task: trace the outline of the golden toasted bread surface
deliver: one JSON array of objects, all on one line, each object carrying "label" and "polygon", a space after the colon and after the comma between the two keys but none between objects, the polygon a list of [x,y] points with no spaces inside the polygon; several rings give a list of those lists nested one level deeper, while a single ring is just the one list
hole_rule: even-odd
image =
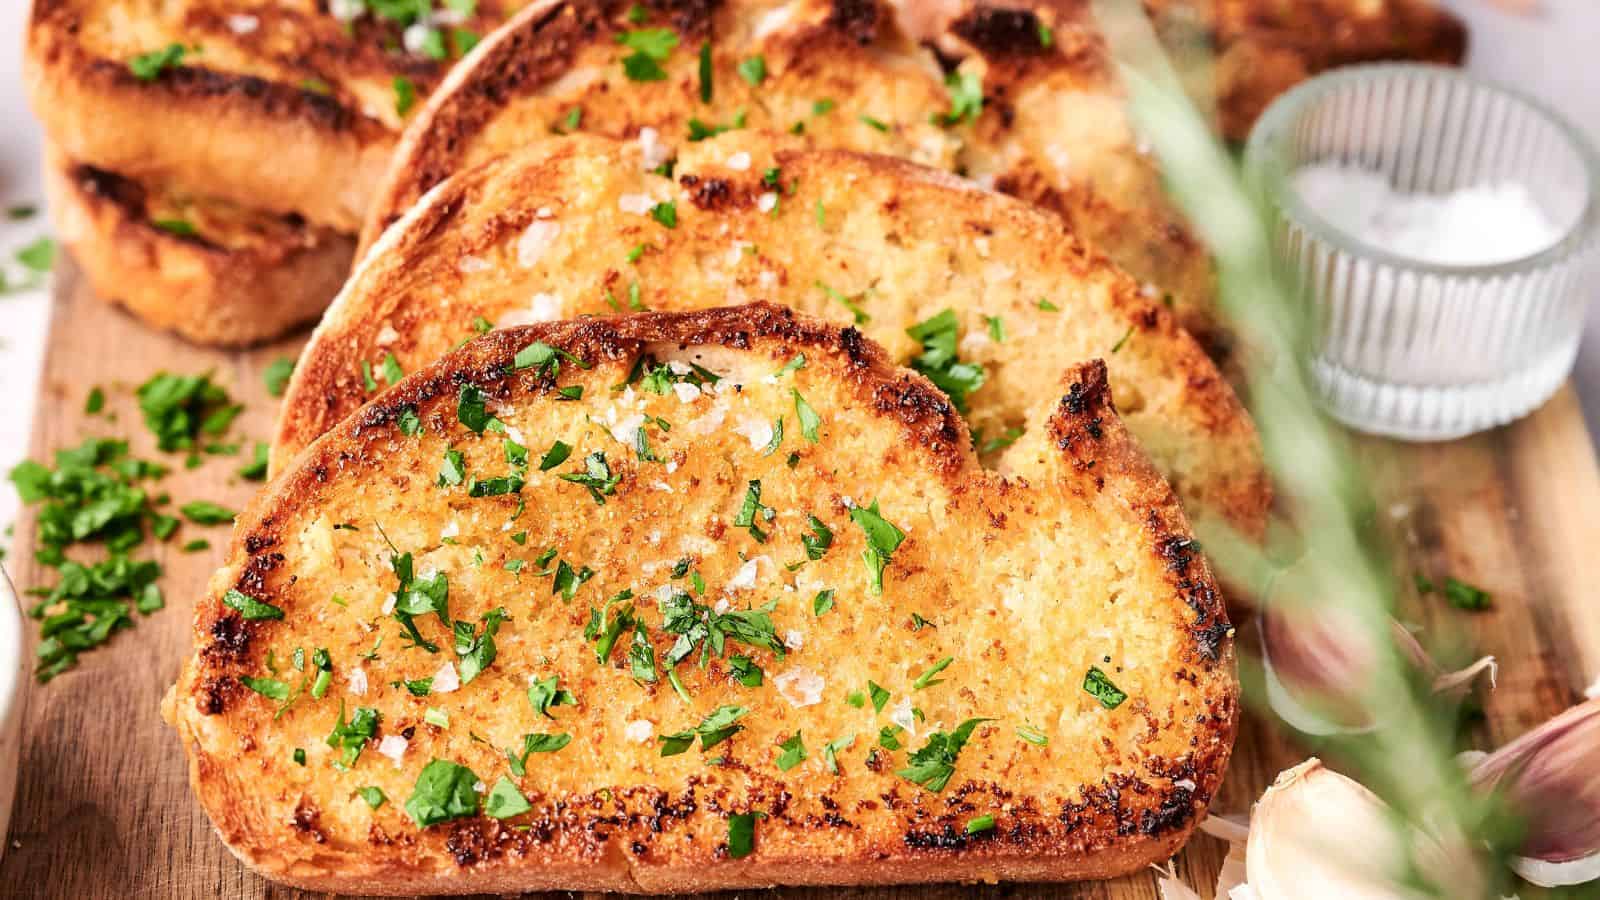
[{"label": "golden toasted bread surface", "polygon": [[[52,140],[72,159],[123,175],[180,184],[190,191],[280,213],[297,213],[316,223],[353,233],[358,227],[400,126],[455,59],[521,3],[480,0],[471,15],[452,13],[414,22],[414,6],[391,5],[398,11],[387,15],[376,5],[289,0],[244,6],[201,0],[35,0],[28,29],[25,74],[33,105]],[[353,13],[343,19],[334,13],[339,7]]]},{"label": "golden toasted bread surface", "polygon": [[1213,275],[1208,254],[1164,194],[1157,165],[1129,125],[1122,93],[1085,3],[1017,13],[1015,23],[973,32],[980,49],[947,76],[932,55],[903,35],[889,6],[879,0],[719,0],[692,4],[622,0],[558,0],[523,10],[455,70],[403,136],[362,238],[364,247],[434,184],[454,172],[557,133],[579,130],[624,139],[649,133],[663,163],[709,132],[748,128],[792,133],[811,145],[884,153],[960,173],[1045,207],[1067,218],[1074,230],[1175,306],[1187,327],[1208,338],[1221,330],[1212,313]]},{"label": "golden toasted bread surface", "polygon": [[1047,424],[1017,443],[1010,476],[980,468],[965,427],[944,395],[860,334],[767,305],[542,324],[492,332],[413,374],[308,448],[239,519],[228,561],[196,608],[195,649],[165,707],[190,757],[192,785],[221,837],[242,860],[270,878],[315,889],[408,894],[583,889],[682,891],[767,885],[1109,877],[1166,857],[1181,845],[1218,787],[1231,748],[1237,705],[1230,625],[1175,498],[1119,422],[1098,362],[1072,369],[1056,385]]},{"label": "golden toasted bread surface", "polygon": [[1188,0],[1143,0],[1159,32],[1175,47],[1192,46],[1197,40],[1213,52],[1197,74],[1206,80],[1205,94],[1214,101],[1220,130],[1231,140],[1245,140],[1254,121],[1276,97],[1307,78],[1336,66],[1376,61],[1401,60],[1456,65],[1463,61],[1468,41],[1464,24],[1438,1],[1422,0],[1299,0],[1290,4],[1271,0],[1218,0],[1201,4]]},{"label": "golden toasted bread surface", "polygon": [[1271,496],[1253,427],[1235,395],[1202,351],[1139,286],[1073,238],[1054,216],[951,176],[886,157],[787,146],[793,139],[740,131],[687,145],[670,180],[650,171],[657,163],[649,143],[573,135],[462,174],[441,186],[370,253],[313,335],[287,392],[273,451],[275,468],[357,408],[379,386],[387,358],[412,371],[485,327],[561,318],[767,300],[860,328],[901,363],[920,366],[960,398],[984,456],[1004,466],[1004,448],[1020,431],[1039,427],[1055,398],[1059,374],[1080,360],[1105,357],[1120,410],[1192,512],[1224,517],[1246,534],[1260,534]]},{"label": "golden toasted bread surface", "polygon": [[243,208],[227,201],[193,197],[180,190],[140,182],[72,161],[54,149],[46,166],[45,182],[57,234],[98,296],[121,305],[152,327],[171,330],[193,342],[217,346],[243,346],[275,338],[317,317],[337,293],[347,274],[355,243],[354,238],[287,216]]}]

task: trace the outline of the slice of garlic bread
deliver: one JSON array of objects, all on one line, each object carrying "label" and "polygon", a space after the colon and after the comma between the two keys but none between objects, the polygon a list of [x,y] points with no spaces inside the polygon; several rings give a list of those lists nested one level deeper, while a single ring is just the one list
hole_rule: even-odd
[{"label": "slice of garlic bread", "polygon": [[1115,415],[1100,363],[1082,365],[1055,383],[1047,425],[1017,442],[1009,477],[980,468],[964,425],[945,396],[857,332],[763,305],[536,325],[492,332],[413,374],[311,446],[239,518],[229,559],[196,609],[195,648],[164,708],[190,758],[193,788],[223,841],[266,877],[316,890],[411,894],[567,890],[687,891],[771,885],[1101,878],[1132,872],[1177,850],[1214,796],[1231,749],[1238,703],[1230,625],[1177,501]]},{"label": "slice of garlic bread", "polygon": [[228,201],[193,197],[175,189],[137,181],[72,161],[54,150],[45,165],[45,185],[55,229],[97,296],[118,304],[149,325],[170,330],[191,341],[212,346],[244,346],[272,339],[316,318],[338,292],[348,272],[355,238],[307,223],[297,217],[240,207]]},{"label": "slice of garlic bread", "polygon": [[576,131],[634,139],[649,127],[662,164],[711,132],[745,129],[790,132],[812,145],[890,154],[962,174],[1048,208],[1177,310],[1184,325],[1209,342],[1222,340],[1213,309],[1214,281],[1209,255],[1164,194],[1158,166],[1131,128],[1122,91],[1086,2],[1024,15],[1025,26],[981,33],[981,49],[947,77],[930,53],[903,35],[885,0],[718,0],[702,3],[619,0],[551,0],[517,14],[449,75],[403,136],[362,236],[363,248],[434,184],[456,171],[555,134]]},{"label": "slice of garlic bread", "polygon": [[652,143],[579,136],[550,141],[447,181],[384,238],[351,279],[312,337],[286,394],[273,452],[275,469],[370,398],[392,358],[402,371],[415,370],[486,327],[544,320],[766,300],[860,328],[901,364],[917,366],[958,399],[987,461],[1004,464],[1004,447],[1049,414],[1061,372],[1079,361],[1104,356],[1119,409],[1192,513],[1223,517],[1248,536],[1262,533],[1271,496],[1254,428],[1231,389],[1196,343],[1127,277],[1074,239],[1054,216],[954,177],[892,158],[839,151],[785,149],[790,139],[743,131],[689,144],[678,158],[673,180],[648,171],[659,165]]},{"label": "slice of garlic bread", "polygon": [[430,3],[309,2],[228,3],[217,0],[34,0],[26,35],[25,78],[32,105],[51,139],[75,160],[137,179],[179,184],[194,193],[283,214],[298,214],[315,223],[353,234],[358,227],[400,127],[455,59],[522,3],[505,0],[479,0],[434,11]]}]

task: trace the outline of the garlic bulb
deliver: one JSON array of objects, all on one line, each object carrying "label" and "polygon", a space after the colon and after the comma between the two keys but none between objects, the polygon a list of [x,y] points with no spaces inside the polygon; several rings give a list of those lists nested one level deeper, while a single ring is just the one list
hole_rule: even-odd
[{"label": "garlic bulb", "polygon": [[1600,699],[1592,699],[1565,712],[1472,764],[1469,775],[1475,785],[1502,791],[1514,808],[1523,814],[1527,830],[1518,856],[1512,859],[1512,869],[1529,882],[1548,887],[1581,884],[1600,879],[1600,777],[1596,776],[1595,754],[1600,753]]}]

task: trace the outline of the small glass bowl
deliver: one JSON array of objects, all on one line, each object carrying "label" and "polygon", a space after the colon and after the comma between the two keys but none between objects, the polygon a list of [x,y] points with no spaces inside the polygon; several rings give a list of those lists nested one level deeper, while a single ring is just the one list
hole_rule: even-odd
[{"label": "small glass bowl", "polygon": [[[1272,215],[1275,249],[1300,288],[1312,318],[1311,367],[1331,416],[1358,430],[1411,440],[1444,440],[1507,423],[1537,408],[1566,380],[1574,363],[1588,300],[1594,295],[1600,213],[1600,157],[1579,132],[1541,102],[1450,69],[1435,66],[1379,64],[1347,68],[1312,79],[1279,98],[1254,126],[1245,153],[1246,177]],[[1514,182],[1522,184],[1563,236],[1548,249],[1511,261],[1485,265],[1439,265],[1402,257],[1355,234],[1342,232],[1300,199],[1290,182],[1297,168],[1326,161],[1384,174],[1395,191],[1438,194],[1470,186]]]}]

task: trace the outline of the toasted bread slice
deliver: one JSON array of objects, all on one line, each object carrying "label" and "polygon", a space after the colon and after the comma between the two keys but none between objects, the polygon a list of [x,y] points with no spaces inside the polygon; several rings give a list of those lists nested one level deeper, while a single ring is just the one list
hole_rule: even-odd
[{"label": "toasted bread slice", "polygon": [[[1220,515],[1245,534],[1261,535],[1271,497],[1254,428],[1233,392],[1200,347],[1126,276],[1078,243],[1050,214],[948,175],[885,156],[786,148],[788,140],[742,130],[685,146],[672,181],[646,171],[654,162],[647,146],[584,135],[550,141],[458,176],[438,188],[369,254],[312,336],[286,394],[272,456],[276,468],[367,400],[390,353],[407,372],[429,362],[482,327],[646,308],[667,310],[765,299],[860,328],[904,365],[923,356],[924,342],[907,331],[951,309],[952,345],[961,364],[981,364],[983,383],[965,396],[967,418],[992,461],[1016,430],[1038,426],[1056,398],[1058,374],[1077,361],[1102,356],[1109,360],[1113,388],[1131,428],[1194,514]],[[671,202],[673,228],[648,212],[654,204]]]},{"label": "toasted bread slice", "polygon": [[[885,153],[961,173],[1059,213],[1084,237],[1176,308],[1185,326],[1213,345],[1224,342],[1213,310],[1214,282],[1209,255],[1165,195],[1156,163],[1132,132],[1110,62],[1084,3],[1036,18],[1029,12],[1022,27],[981,34],[983,52],[966,60],[953,90],[931,54],[904,36],[884,0],[725,0],[688,4],[618,0],[551,0],[517,14],[451,74],[405,133],[363,232],[363,248],[431,187],[451,173],[560,132],[574,130],[631,139],[650,126],[659,137],[659,154],[668,159],[708,130],[735,127],[795,132],[815,146]],[[621,43],[643,34],[677,42],[661,62]],[[708,48],[710,79],[700,78],[702,47]],[[638,81],[640,67],[660,77]]]},{"label": "toasted bread slice", "polygon": [[[1306,78],[1338,65],[1385,60],[1406,60],[1454,65],[1463,61],[1467,40],[1464,24],[1435,0],[1143,0],[1143,6],[1198,99],[1215,110],[1220,131],[1228,140],[1244,140],[1256,118],[1272,100]],[[892,0],[905,27],[915,38],[937,47],[949,59],[961,59],[1002,35],[1028,34],[1030,16],[1047,18],[1082,5],[1071,0]]]},{"label": "toasted bread slice", "polygon": [[680,891],[771,885],[1100,878],[1134,871],[1177,850],[1216,792],[1231,748],[1238,702],[1229,623],[1176,499],[1114,414],[1101,364],[1082,365],[1057,384],[1047,426],[1017,444],[1009,478],[980,468],[964,425],[945,396],[860,335],[768,305],[552,323],[493,332],[410,376],[306,450],[239,518],[229,559],[196,609],[196,648],[165,708],[189,756],[192,785],[223,841],[257,872],[304,888],[367,893],[507,893],[538,889]]},{"label": "toasted bread slice", "polygon": [[[183,185],[187,191],[279,213],[293,213],[344,232],[356,232],[405,114],[396,81],[402,79],[421,100],[451,63],[404,50],[404,31],[392,20],[369,11],[346,23],[327,11],[329,4],[308,2],[254,4],[247,9],[213,0],[34,0],[27,36],[25,71],[32,104],[51,139],[72,159],[135,178]],[[441,47],[448,56],[500,22],[521,3],[479,0],[474,14],[438,28]],[[187,50],[159,67],[152,56],[177,45]]]},{"label": "toasted bread slice", "polygon": [[297,218],[241,208],[226,201],[193,198],[175,190],[142,183],[72,161],[54,150],[46,164],[45,183],[56,231],[98,296],[119,304],[150,325],[172,331],[196,343],[217,346],[245,346],[274,338],[317,317],[336,294],[347,275],[355,244],[354,237],[311,225]]}]

